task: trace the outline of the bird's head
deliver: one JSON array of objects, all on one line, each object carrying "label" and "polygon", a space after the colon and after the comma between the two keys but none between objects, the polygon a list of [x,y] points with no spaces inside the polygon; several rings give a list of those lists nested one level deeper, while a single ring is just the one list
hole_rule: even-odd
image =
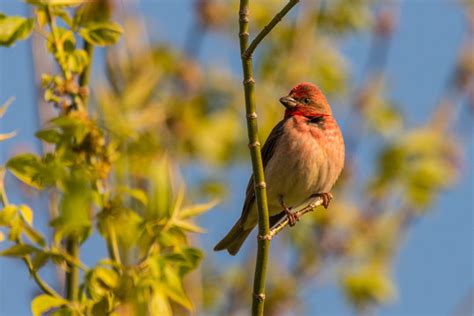
[{"label": "bird's head", "polygon": [[297,112],[309,112],[316,113],[322,115],[331,115],[332,113],[331,109],[324,95],[321,91],[316,85],[307,82],[303,82],[294,87],[287,96],[280,98],[280,102],[286,107],[286,112],[290,115]]}]

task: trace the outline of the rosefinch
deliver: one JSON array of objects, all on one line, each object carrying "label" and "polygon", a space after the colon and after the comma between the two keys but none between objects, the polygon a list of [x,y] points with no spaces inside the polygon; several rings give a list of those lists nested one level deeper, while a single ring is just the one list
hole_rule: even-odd
[{"label": "rosefinch", "polygon": [[[284,118],[272,130],[262,149],[262,155],[265,179],[267,186],[268,205],[271,224],[276,222],[283,216],[288,216],[290,226],[294,225],[297,219],[287,205],[298,205],[315,196],[321,196],[324,201],[323,205],[326,209],[332,197],[330,191],[342,171],[344,163],[344,145],[343,138],[338,125],[332,115],[331,109],[323,93],[314,85],[310,83],[301,83],[292,89],[288,96],[280,98],[280,102],[286,107]],[[236,254],[249,234],[257,223],[257,212],[255,198],[253,176],[249,180],[246,192],[246,196],[241,216],[229,232],[215,247],[216,251],[226,249],[232,255]]]}]

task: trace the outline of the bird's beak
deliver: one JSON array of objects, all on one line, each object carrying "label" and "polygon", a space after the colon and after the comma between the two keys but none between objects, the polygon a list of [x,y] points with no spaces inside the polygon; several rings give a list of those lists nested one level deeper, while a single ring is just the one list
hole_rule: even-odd
[{"label": "bird's beak", "polygon": [[283,96],[285,97],[281,97],[279,101],[287,108],[289,108],[293,107],[297,105],[297,101],[293,98],[290,96]]}]

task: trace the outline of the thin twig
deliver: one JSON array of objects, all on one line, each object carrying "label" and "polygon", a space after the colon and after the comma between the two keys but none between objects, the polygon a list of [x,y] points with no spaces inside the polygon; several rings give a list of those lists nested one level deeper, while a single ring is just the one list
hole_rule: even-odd
[{"label": "thin twig", "polygon": [[[317,206],[322,205],[324,200],[320,197],[319,196],[306,201],[305,203],[298,207],[294,208],[293,212],[297,217],[298,218],[305,214],[314,210]],[[280,232],[283,228],[289,224],[289,221],[287,216],[283,216],[280,220],[271,227],[269,234],[267,238],[271,239]]]},{"label": "thin twig", "polygon": [[266,186],[259,139],[258,138],[258,131],[255,96],[252,62],[251,58],[254,51],[262,40],[289,11],[299,0],[290,0],[289,2],[256,37],[249,46],[248,44],[249,32],[249,0],[240,0],[239,15],[239,30],[240,48],[242,67],[244,79],[243,83],[244,87],[248,135],[250,152],[251,156],[256,202],[258,215],[258,243],[252,302],[252,315],[263,315],[265,295],[265,284],[270,240],[265,238],[270,232]]},{"label": "thin twig", "polygon": [[290,0],[282,9],[282,10],[275,15],[272,19],[260,32],[252,41],[244,53],[244,58],[250,58],[258,45],[271,31],[281,20],[300,0]]},{"label": "thin twig", "polygon": [[58,293],[52,288],[42,279],[38,273],[38,271],[34,269],[33,265],[29,256],[25,256],[23,259],[31,275],[37,284],[43,292],[51,296],[59,298],[62,298],[60,294]]},{"label": "thin twig", "polygon": [[[52,296],[60,298],[62,297],[44,281],[39,275],[36,269],[34,269],[33,265],[29,256],[28,255],[24,257],[23,256],[23,260],[27,266],[30,273],[37,284],[43,291],[45,293]],[[4,208],[9,205],[8,198],[3,184],[4,176],[4,169],[0,169],[0,202]],[[22,245],[21,240],[18,240],[17,244]]]}]

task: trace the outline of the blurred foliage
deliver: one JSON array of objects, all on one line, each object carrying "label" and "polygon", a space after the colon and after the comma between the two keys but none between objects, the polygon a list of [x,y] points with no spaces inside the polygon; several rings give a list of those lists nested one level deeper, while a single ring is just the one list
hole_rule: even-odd
[{"label": "blurred foliage", "polygon": [[[7,164],[9,170],[29,186],[59,194],[59,203],[50,224],[55,230],[51,243],[33,226],[33,212],[27,205],[11,205],[2,193],[4,207],[0,214],[0,225],[5,228],[3,256],[26,258],[35,273],[49,262],[67,271],[72,265],[84,269],[78,301],[45,292],[33,300],[32,307],[36,314],[52,309],[74,313],[136,315],[206,314],[238,315],[249,311],[254,252],[249,251],[238,265],[221,265],[211,255],[201,269],[202,251],[190,245],[189,234],[203,232],[192,220],[214,205],[210,203],[187,206],[190,196],[220,193],[227,182],[216,182],[213,175],[227,180],[227,168],[247,157],[241,77],[231,68],[207,58],[199,58],[199,50],[206,35],[217,34],[224,43],[236,43],[238,1],[195,0],[192,28],[184,49],[166,41],[149,42],[143,18],[132,4],[101,0],[78,6],[80,1],[62,1],[30,0],[35,9],[34,18],[0,16],[0,45],[9,45],[28,36],[33,27],[47,38],[46,46],[60,67],[60,73],[43,74],[44,98],[56,108],[59,114],[36,133],[37,138],[54,146],[54,150],[43,155],[23,154],[11,158]],[[319,209],[305,216],[294,229],[272,240],[272,254],[269,270],[266,315],[308,314],[307,295],[335,276],[350,305],[361,313],[396,298],[396,288],[392,276],[392,265],[404,234],[412,220],[427,214],[441,192],[454,184],[460,172],[462,148],[449,126],[452,103],[439,103],[430,120],[417,126],[411,125],[409,116],[391,96],[389,81],[385,79],[384,67],[391,38],[397,30],[397,6],[371,0],[302,1],[269,35],[257,50],[254,61],[260,132],[263,140],[283,113],[277,100],[299,81],[312,81],[320,86],[335,104],[345,104],[334,112],[349,115],[351,123],[344,130],[347,146],[346,170],[338,182],[329,213]],[[374,38],[362,83],[353,84],[350,64],[339,45],[356,32],[367,32]],[[89,268],[66,251],[64,240],[71,237],[83,242],[97,231],[106,242],[109,256]],[[472,47],[467,45],[461,49],[452,81],[444,94],[453,99],[467,94],[473,81]],[[265,26],[286,1],[250,1],[251,37]],[[105,75],[95,79],[91,91],[83,81],[93,56],[87,46],[105,46]],[[177,170],[177,163],[213,169],[211,175],[201,183],[186,190]],[[370,170],[357,165],[358,148],[368,138],[377,143],[369,148]],[[0,133],[0,141],[15,135]],[[111,20],[120,16],[120,25]],[[91,104],[85,101],[92,92]],[[1,106],[1,117],[7,106]]]},{"label": "blurred foliage", "polygon": [[[0,224],[7,233],[6,247],[0,255],[22,259],[44,293],[32,300],[32,314],[39,315],[52,310],[58,315],[107,315],[111,314],[156,315],[169,315],[179,306],[192,311],[193,306],[184,289],[183,278],[197,268],[203,256],[200,250],[191,246],[188,240],[188,233],[199,233],[204,230],[192,222],[194,218],[212,207],[214,203],[190,205],[185,197],[185,185],[179,178],[176,167],[162,146],[149,146],[140,142],[148,137],[140,132],[148,126],[128,121],[130,112],[123,112],[127,128],[121,130],[113,116],[106,123],[94,117],[87,101],[89,92],[87,74],[92,62],[92,47],[116,44],[123,31],[120,25],[112,21],[109,1],[99,1],[78,5],[81,1],[29,1],[35,8],[36,28],[46,36],[46,47],[59,66],[60,74],[42,74],[42,81],[45,100],[57,109],[57,115],[35,134],[43,142],[54,145],[54,150],[41,155],[26,153],[14,156],[6,164],[7,169],[24,183],[34,188],[56,193],[59,201],[49,223],[54,233],[51,241],[34,227],[32,210],[28,206],[9,204],[2,180],[1,192],[3,208],[0,214]],[[70,274],[79,268],[83,271],[84,278],[78,283],[71,278],[66,278],[67,287],[78,288],[78,297],[68,293],[66,298],[54,290],[41,279],[39,272],[49,262]],[[65,245],[71,240],[81,245],[95,233],[99,233],[107,245],[109,255],[91,268],[82,263],[78,254]],[[33,18],[8,17],[2,14],[0,23],[9,23],[8,27],[2,25],[2,46],[27,37],[33,26]],[[136,95],[124,103],[131,102],[130,109],[143,100]],[[156,59],[162,61],[169,52],[157,50]],[[1,134],[2,140],[12,137],[13,133]],[[1,109],[2,116],[8,106],[8,102]],[[118,101],[114,111],[122,105]],[[150,111],[145,117],[154,117]],[[160,125],[156,120],[150,126]],[[144,95],[135,88],[135,93]]]}]

